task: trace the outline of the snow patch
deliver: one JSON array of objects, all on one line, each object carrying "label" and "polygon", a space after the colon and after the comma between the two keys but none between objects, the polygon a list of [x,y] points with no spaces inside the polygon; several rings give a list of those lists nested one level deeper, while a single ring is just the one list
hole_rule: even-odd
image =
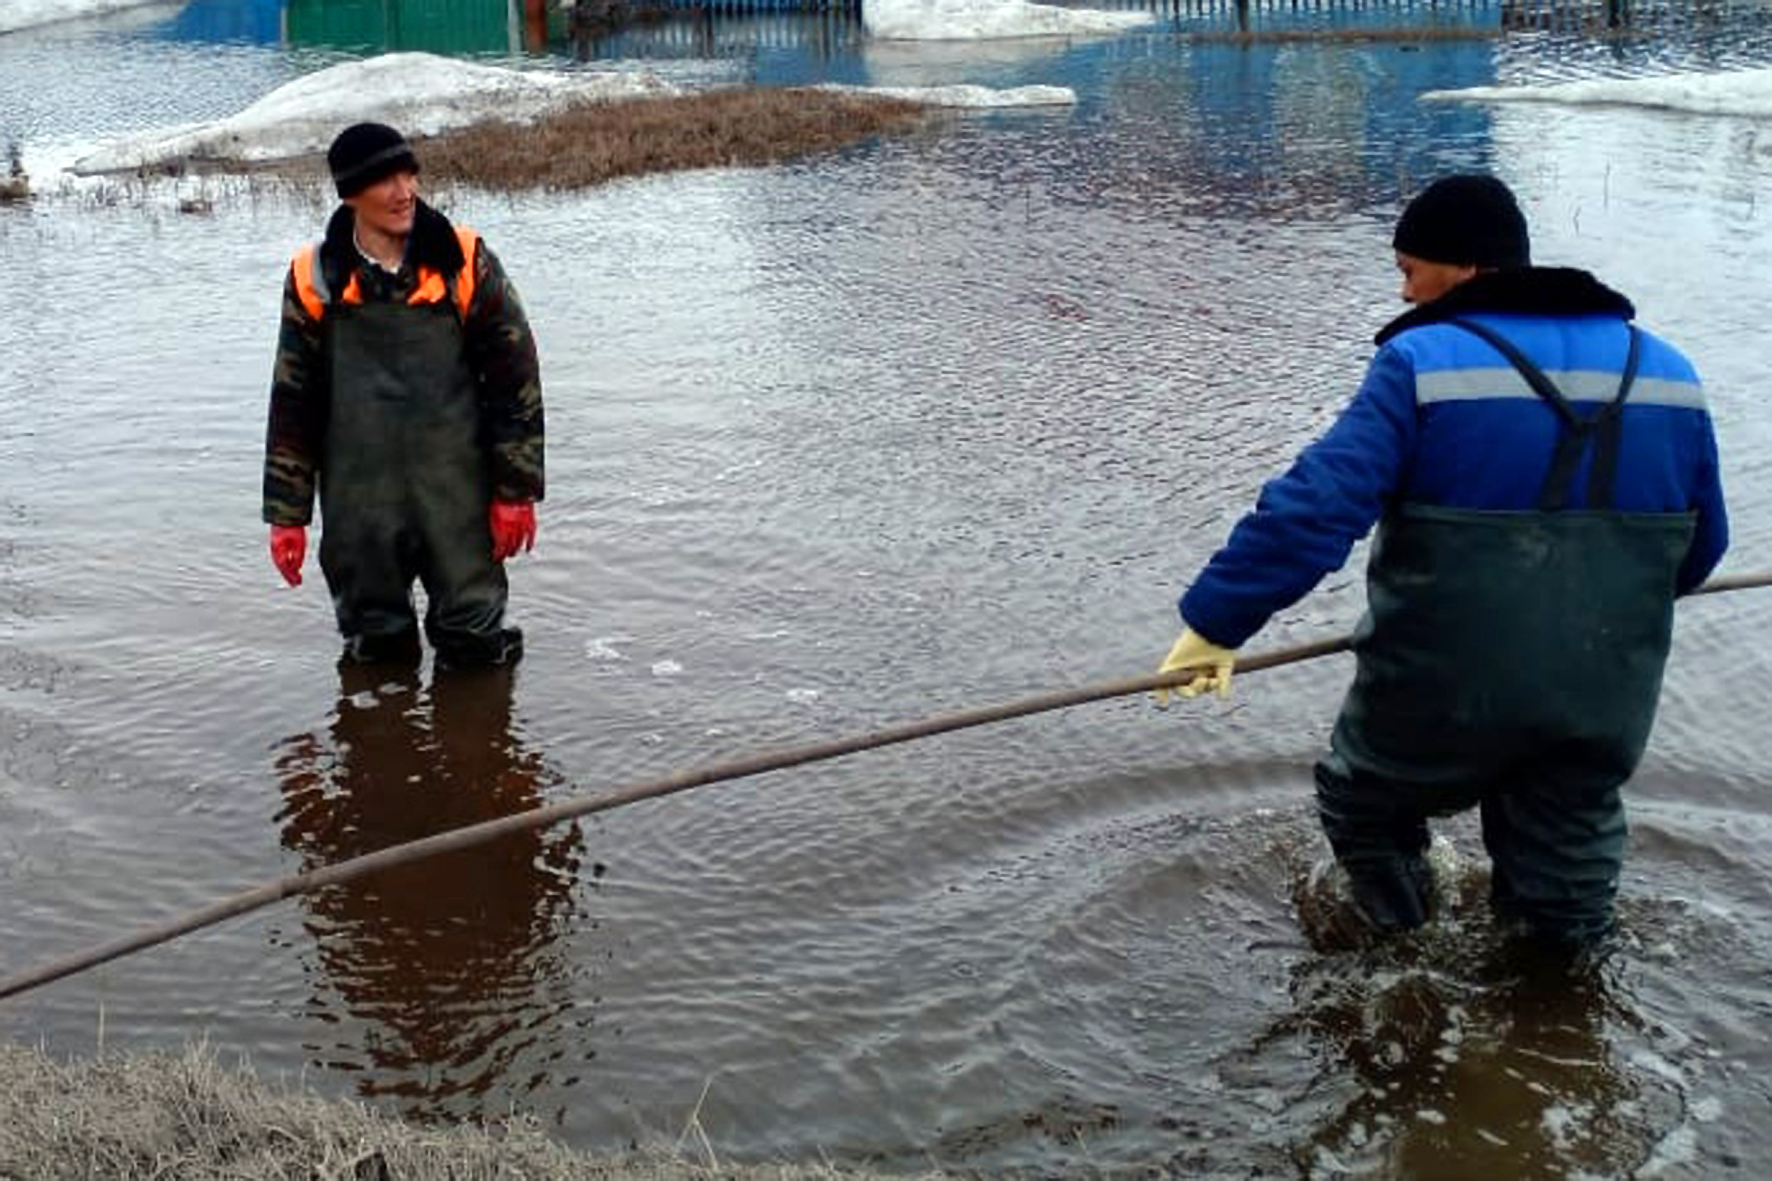
[{"label": "snow patch", "polygon": [[278,88],[235,115],[219,121],[143,133],[119,140],[75,161],[72,171],[82,175],[131,170],[179,160],[267,161],[321,152],[345,125],[366,120],[389,123],[412,135],[432,135],[491,119],[525,123],[579,102],[678,94],[679,89],[648,73],[576,73],[513,69],[477,64],[420,52],[400,52],[337,65],[304,76]]},{"label": "snow patch", "polygon": [[1153,23],[1155,18],[1148,12],[1110,11],[1066,8],[1020,0],[870,0],[863,8],[864,27],[871,37],[887,40],[974,40],[1048,37],[1119,32]]},{"label": "snow patch", "polygon": [[1764,118],[1772,117],[1772,68],[1700,74],[1685,74],[1636,79],[1602,79],[1535,86],[1496,86],[1430,91],[1422,95],[1423,100],[1486,102],[1533,102],[1572,105],[1624,105],[1690,113]]}]

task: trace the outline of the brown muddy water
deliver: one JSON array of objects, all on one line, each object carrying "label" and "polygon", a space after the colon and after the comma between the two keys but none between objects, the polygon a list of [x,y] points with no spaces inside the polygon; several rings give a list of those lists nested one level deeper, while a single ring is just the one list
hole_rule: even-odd
[{"label": "brown muddy water", "polygon": [[[1764,123],[1623,109],[1441,107],[1415,101],[1426,87],[1747,65],[1772,59],[1756,17],[1708,39],[1514,36],[1474,43],[1198,46],[1157,29],[1110,40],[1001,47],[874,47],[784,73],[865,72],[873,81],[1057,82],[1079,90],[1076,109],[986,115],[790,167],[656,176],[567,197],[448,196],[447,209],[484,232],[521,285],[544,350],[551,479],[537,549],[511,570],[529,656],[511,677],[341,682],[323,587],[283,588],[265,556],[257,491],[280,270],[325,209],[272,191],[207,180],[212,214],[179,215],[176,187],[62,191],[0,216],[0,947],[17,971],[270,879],[448,826],[735,756],[1152,669],[1174,636],[1174,597],[1272,472],[1329,420],[1359,377],[1372,331],[1398,310],[1387,240],[1400,193],[1443,168],[1491,166],[1522,192],[1541,261],[1588,266],[1636,299],[1644,322],[1685,345],[1709,379],[1737,533],[1724,573],[1772,569],[1772,422],[1763,318],[1772,298]],[[1447,826],[1463,860],[1453,913],[1421,942],[1368,956],[1313,950],[1291,895],[1320,853],[1308,781],[1350,669],[1341,657],[1242,679],[1231,703],[1103,703],[686,794],[294,900],[0,1005],[0,1035],[69,1055],[205,1039],[265,1071],[421,1118],[531,1112],[583,1148],[680,1133],[693,1112],[721,1156],[1068,1174],[1130,1165],[1215,1176],[1702,1177],[1772,1175],[1772,878],[1765,692],[1772,592],[1744,592],[1683,605],[1658,730],[1634,788],[1621,952],[1598,981],[1554,987],[1519,977],[1489,937],[1474,828]],[[264,47],[202,47],[99,26],[0,38],[0,108],[32,157],[156,118],[175,123],[238,108],[312,61]],[[1361,608],[1358,558],[1252,645],[1264,649],[1345,632]]]}]

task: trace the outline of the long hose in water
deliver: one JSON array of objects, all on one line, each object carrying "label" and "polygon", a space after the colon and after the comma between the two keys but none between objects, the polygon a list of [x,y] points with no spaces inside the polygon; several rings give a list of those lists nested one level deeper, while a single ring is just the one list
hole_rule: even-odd
[{"label": "long hose in water", "polygon": [[[439,854],[461,850],[508,835],[718,782],[729,781],[964,729],[1084,704],[1172,687],[1189,678],[1185,671],[1100,682],[997,705],[953,712],[851,737],[747,756],[598,795],[581,796],[406,842],[244,891],[173,920],[85,950],[0,981],[2,1000],[294,896]],[[1240,676],[1350,650],[1351,636],[1342,636],[1239,659],[1235,670]],[[1772,586],[1772,572],[1714,579],[1691,593],[1695,596]]]}]

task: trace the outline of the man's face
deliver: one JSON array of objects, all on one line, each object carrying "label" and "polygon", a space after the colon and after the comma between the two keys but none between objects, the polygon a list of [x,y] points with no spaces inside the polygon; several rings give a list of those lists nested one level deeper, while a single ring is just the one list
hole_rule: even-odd
[{"label": "man's face", "polygon": [[403,170],[391,174],[344,199],[344,203],[354,211],[360,227],[391,237],[402,237],[410,233],[414,222],[418,192],[416,172]]},{"label": "man's face", "polygon": [[1426,260],[1398,251],[1396,255],[1396,265],[1402,276],[1401,298],[1407,303],[1418,304],[1430,302],[1471,278],[1478,272],[1476,266],[1443,263]]}]

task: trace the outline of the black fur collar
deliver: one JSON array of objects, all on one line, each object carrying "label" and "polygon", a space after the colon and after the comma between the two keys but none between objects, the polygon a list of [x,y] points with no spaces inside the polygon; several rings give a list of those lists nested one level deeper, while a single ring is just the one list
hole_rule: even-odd
[{"label": "black fur collar", "polygon": [[[415,266],[427,266],[445,275],[454,275],[465,265],[465,259],[451,223],[445,217],[420,199],[408,245],[408,261]],[[356,266],[360,257],[354,242],[354,213],[349,206],[340,205],[329,219],[321,249],[322,262],[335,290],[341,289],[345,278]]]},{"label": "black fur collar", "polygon": [[1634,318],[1635,308],[1626,297],[1603,284],[1587,271],[1571,268],[1528,267],[1479,273],[1435,300],[1417,306],[1390,322],[1376,334],[1375,343],[1381,345],[1408,329],[1469,313],[1490,312],[1554,315],[1613,315],[1625,320]]}]

